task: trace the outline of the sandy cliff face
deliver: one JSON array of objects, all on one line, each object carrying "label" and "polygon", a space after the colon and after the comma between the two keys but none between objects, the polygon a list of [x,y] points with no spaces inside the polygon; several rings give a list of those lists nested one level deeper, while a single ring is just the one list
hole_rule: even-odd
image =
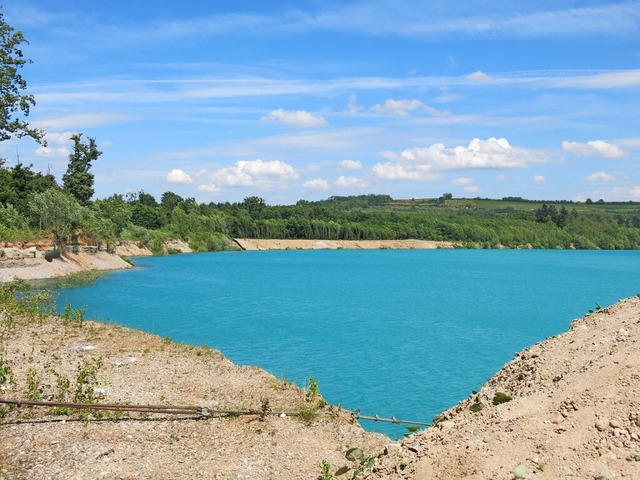
[{"label": "sandy cliff face", "polygon": [[312,240],[290,239],[235,239],[236,243],[245,250],[324,250],[347,249],[424,249],[453,248],[455,243],[449,242],[418,240],[363,240],[359,241],[351,240]]},{"label": "sandy cliff face", "polygon": [[69,275],[84,270],[114,270],[130,268],[132,266],[119,256],[102,251],[91,253],[84,251],[62,253],[61,257],[46,261],[44,252],[33,248],[25,249],[0,249],[0,282],[6,282],[18,278],[29,280],[38,279],[57,278]]},{"label": "sandy cliff face", "polygon": [[[52,239],[44,239],[36,243],[15,245],[6,243],[0,245],[0,282],[6,282],[16,278],[27,280],[55,278],[63,277],[84,270],[97,270],[102,271],[128,269],[132,266],[121,257],[148,256],[152,254],[149,249],[133,242],[119,242],[113,254],[90,245],[70,245],[65,247],[60,256],[56,256],[48,261],[46,257],[47,252],[52,252]],[[182,241],[173,240],[165,243],[165,248],[185,253],[191,253],[189,245]]]}]

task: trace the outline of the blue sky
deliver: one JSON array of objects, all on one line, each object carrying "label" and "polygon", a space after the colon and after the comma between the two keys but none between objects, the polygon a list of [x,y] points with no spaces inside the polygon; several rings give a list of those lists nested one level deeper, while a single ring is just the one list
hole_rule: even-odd
[{"label": "blue sky", "polygon": [[458,197],[489,197],[520,196],[533,199],[640,200],[640,1],[522,0],[420,1],[416,0],[220,1],[21,0],[3,4],[4,19],[30,41],[24,54],[35,62],[21,71],[38,103],[29,116],[30,123],[49,132],[47,149],[28,139],[1,142],[0,155],[12,163],[17,159],[60,177],[66,168],[72,132],[95,138],[103,154],[94,165],[96,197],[142,190],[158,197],[167,190],[205,202],[238,201],[255,194],[272,204],[286,204],[338,195],[382,193],[398,198],[436,197],[447,191]]}]

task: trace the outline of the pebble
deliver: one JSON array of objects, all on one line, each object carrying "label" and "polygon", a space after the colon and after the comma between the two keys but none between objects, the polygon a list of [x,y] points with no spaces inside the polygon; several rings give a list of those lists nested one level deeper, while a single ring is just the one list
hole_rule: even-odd
[{"label": "pebble", "polygon": [[636,414],[635,418],[635,422],[636,426],[640,427],[640,413],[639,413],[637,414]]},{"label": "pebble", "polygon": [[449,421],[443,421],[437,424],[443,430],[448,430],[454,427],[455,426],[455,422],[453,421],[447,420]]},{"label": "pebble", "polygon": [[564,421],[564,417],[562,415],[558,414],[551,419],[551,423],[555,424],[559,424],[563,422]]},{"label": "pebble", "polygon": [[612,419],[609,423],[609,425],[613,428],[619,428],[621,425],[619,421],[614,419]]},{"label": "pebble", "polygon": [[420,443],[416,441],[417,442],[413,442],[408,448],[410,450],[416,453],[420,453],[422,451],[422,447]]},{"label": "pebble", "polygon": [[597,419],[595,423],[595,426],[598,431],[602,431],[601,432],[606,430],[609,424],[609,422],[605,419]]}]

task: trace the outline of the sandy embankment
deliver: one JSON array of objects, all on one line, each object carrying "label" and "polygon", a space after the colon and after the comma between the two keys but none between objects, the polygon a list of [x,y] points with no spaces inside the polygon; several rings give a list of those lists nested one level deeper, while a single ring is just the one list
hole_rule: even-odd
[{"label": "sandy embankment", "polygon": [[312,240],[287,239],[234,239],[244,250],[307,250],[330,249],[423,249],[454,248],[455,244],[451,242],[446,242],[419,240],[412,239],[404,240]]},{"label": "sandy embankment", "polygon": [[[131,268],[131,264],[126,261],[121,257],[148,256],[152,254],[148,248],[139,246],[132,242],[119,242],[113,254],[100,250],[96,247],[80,247],[72,246],[65,249],[62,255],[49,261],[45,259],[46,252],[51,250],[50,243],[36,243],[29,245],[11,245],[5,244],[0,247],[0,283],[10,281],[16,278],[27,280],[58,278],[82,271],[93,270],[102,271],[119,270]],[[165,243],[165,248],[180,251],[184,253],[191,253],[191,248],[183,241],[170,241]]]}]

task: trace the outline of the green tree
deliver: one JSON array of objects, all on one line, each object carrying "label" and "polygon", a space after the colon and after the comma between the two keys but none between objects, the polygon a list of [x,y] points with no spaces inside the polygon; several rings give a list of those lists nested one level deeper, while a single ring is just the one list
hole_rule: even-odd
[{"label": "green tree", "polygon": [[27,88],[27,84],[19,71],[27,64],[33,63],[30,59],[25,59],[20,45],[28,43],[21,32],[16,30],[5,22],[3,14],[0,12],[0,141],[8,140],[14,135],[18,137],[30,136],[40,143],[44,143],[44,132],[29,127],[28,123],[21,117],[28,117],[31,107],[35,106],[34,96],[23,93]]},{"label": "green tree", "polygon": [[93,204],[93,208],[97,213],[98,217],[106,218],[112,222],[114,231],[113,232],[116,237],[120,236],[131,220],[131,206],[127,203],[125,201],[122,195],[115,194],[110,197],[103,199],[96,200]]},{"label": "green tree", "polygon": [[161,204],[169,213],[177,206],[183,203],[184,199],[181,196],[170,191],[166,191],[168,192],[163,193],[161,197]]},{"label": "green tree", "polygon": [[52,232],[55,236],[56,244],[63,244],[81,225],[86,213],[86,209],[72,196],[56,188],[53,188],[40,193],[35,194],[30,202],[31,216],[36,226],[41,230]]},{"label": "green tree", "polygon": [[249,214],[252,219],[259,218],[266,206],[265,200],[263,198],[256,196],[252,196],[244,198],[242,205],[246,210]]},{"label": "green tree", "polygon": [[69,156],[69,161],[67,171],[63,176],[63,186],[65,190],[72,195],[83,205],[88,205],[90,200],[94,193],[94,175],[89,170],[93,161],[97,160],[102,153],[98,149],[94,138],[89,138],[87,143],[82,142],[82,134],[75,134],[70,137],[74,142],[74,147],[73,151]]},{"label": "green tree", "polygon": [[4,161],[0,158],[0,204],[7,206],[12,205],[25,215],[28,210],[28,199],[32,194],[42,192],[48,189],[57,187],[54,175],[48,174],[44,175],[39,172],[34,172],[31,165],[26,166],[19,162],[11,168],[4,168]]}]

